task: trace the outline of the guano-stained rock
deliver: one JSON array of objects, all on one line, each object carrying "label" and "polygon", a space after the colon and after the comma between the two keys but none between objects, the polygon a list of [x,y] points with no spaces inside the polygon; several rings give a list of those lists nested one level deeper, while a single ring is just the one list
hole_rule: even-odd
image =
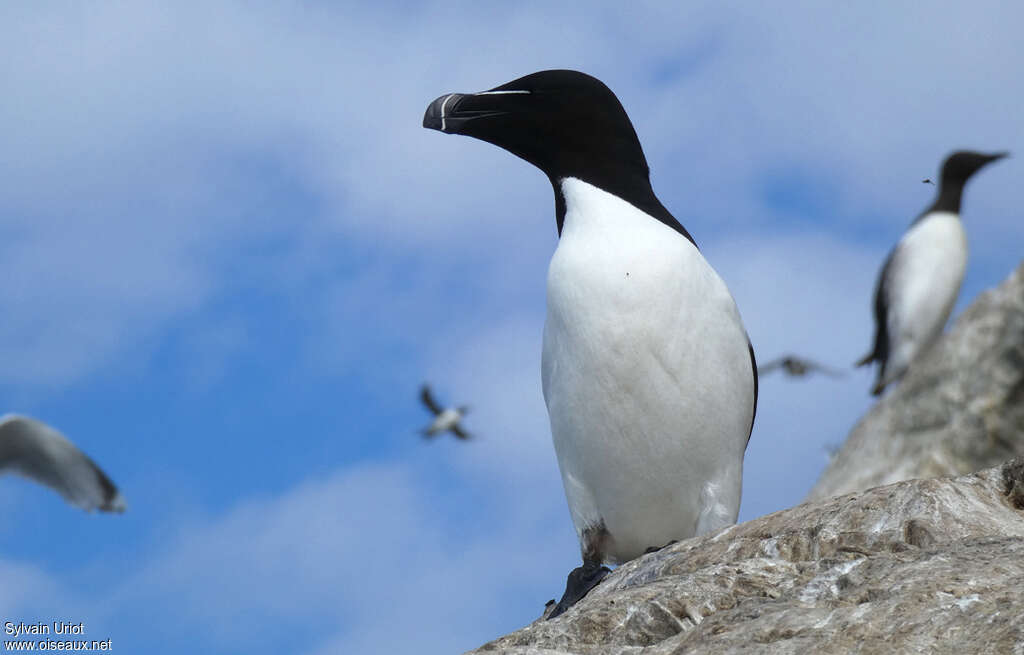
[{"label": "guano-stained rock", "polygon": [[688,653],[950,653],[1024,654],[1024,459],[1006,461],[1024,455],[1024,264],[997,288],[982,294],[934,346],[913,364],[906,377],[859,422],[803,505],[673,545],[620,566],[576,606],[554,621],[539,621],[470,652],[504,655],[662,655]]},{"label": "guano-stained rock", "polygon": [[673,545],[623,565],[559,619],[535,623],[470,652],[509,655],[548,655],[718,653],[1024,653],[1024,510],[1020,509],[1024,486],[1024,464],[1021,460],[955,479],[911,480],[799,506]]}]

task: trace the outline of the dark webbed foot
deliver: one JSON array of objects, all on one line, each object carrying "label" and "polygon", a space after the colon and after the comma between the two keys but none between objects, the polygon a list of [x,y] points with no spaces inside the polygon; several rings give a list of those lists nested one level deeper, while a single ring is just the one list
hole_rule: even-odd
[{"label": "dark webbed foot", "polygon": [[547,617],[548,620],[557,617],[581,599],[605,577],[611,570],[595,562],[585,562],[582,566],[576,568],[568,575],[565,592],[560,600]]}]

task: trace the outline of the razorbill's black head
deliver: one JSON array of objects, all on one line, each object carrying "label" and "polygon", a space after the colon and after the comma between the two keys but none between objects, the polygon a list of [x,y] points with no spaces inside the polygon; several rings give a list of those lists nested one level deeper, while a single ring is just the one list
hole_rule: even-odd
[{"label": "razorbill's black head", "polygon": [[96,509],[107,512],[124,512],[125,506],[124,499],[108,476],[87,456],[57,430],[35,419],[10,414],[0,418],[0,473],[15,472],[53,489],[62,495],[67,502],[88,511]]},{"label": "razorbill's black head", "polygon": [[651,188],[648,165],[634,127],[618,99],[604,83],[594,77],[572,70],[550,70],[532,74],[479,93],[449,93],[434,100],[425,112],[422,126],[451,134],[470,136],[496,145],[536,166],[547,175],[555,190],[557,227],[560,235],[564,221],[565,205],[559,182],[568,177],[579,179],[619,197],[669,226],[692,241],[692,237],[658,200]]},{"label": "razorbill's black head", "polygon": [[605,576],[604,562],[623,562],[669,542],[708,532],[736,522],[740,499],[743,455],[750,435],[756,403],[756,364],[737,308],[724,282],[704,259],[682,225],[659,202],[650,186],[647,162],[632,124],[615,95],[599,80],[579,72],[558,70],[539,72],[477,94],[445,94],[429,104],[423,126],[473,137],[498,145],[542,169],[554,188],[560,241],[549,266],[542,360],[542,385],[567,500],[580,543],[583,565],[569,575],[564,596],[548,617],[557,616]]},{"label": "razorbill's black head", "polygon": [[942,167],[939,186],[934,202],[920,214],[886,258],[878,278],[874,296],[875,336],[872,350],[857,363],[858,367],[878,361],[879,367],[872,393],[877,396],[890,384],[904,375],[915,357],[926,350],[941,333],[957,298],[967,263],[967,241],[959,216],[964,186],[971,176],[988,164],[1008,155],[1004,152],[989,154],[971,151],[957,151],[948,156]]}]

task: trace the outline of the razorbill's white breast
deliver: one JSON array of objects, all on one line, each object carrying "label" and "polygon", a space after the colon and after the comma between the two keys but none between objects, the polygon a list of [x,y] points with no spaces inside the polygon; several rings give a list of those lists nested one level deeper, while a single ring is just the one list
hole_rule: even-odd
[{"label": "razorbill's white breast", "polygon": [[549,267],[542,362],[543,390],[570,512],[579,538],[584,564],[570,574],[565,594],[551,616],[558,614],[593,587],[607,571],[600,564],[626,561],[673,540],[683,539],[735,523],[740,503],[743,456],[751,432],[756,403],[756,364],[740,315],[725,284],[705,260],[687,231],[661,204],[651,188],[647,163],[633,126],[616,96],[600,80],[572,70],[538,72],[478,94],[445,94],[429,105],[423,127],[475,137],[503,148],[543,170],[553,186],[560,240]]},{"label": "razorbill's white breast", "polygon": [[956,301],[967,264],[967,240],[959,217],[963,190],[969,178],[985,165],[1006,156],[1006,153],[987,154],[969,151],[956,151],[945,160],[935,201],[915,220],[887,257],[878,278],[874,299],[876,331],[872,350],[858,362],[858,367],[878,361],[879,366],[872,394],[878,395],[890,384],[904,375],[914,358],[928,348],[941,333]]},{"label": "razorbill's white breast", "polygon": [[0,418],[0,473],[15,472],[53,489],[62,495],[67,502],[88,511],[123,512],[125,508],[124,499],[107,475],[87,456],[57,430],[37,420],[22,416],[9,414]]}]

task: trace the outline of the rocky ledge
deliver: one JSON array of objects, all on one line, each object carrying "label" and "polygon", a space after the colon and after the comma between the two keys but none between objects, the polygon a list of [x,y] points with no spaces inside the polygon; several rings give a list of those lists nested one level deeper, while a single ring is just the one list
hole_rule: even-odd
[{"label": "rocky ledge", "polygon": [[912,480],[802,505],[671,546],[623,565],[559,619],[534,623],[471,652],[510,655],[724,653],[1024,653],[1024,459],[959,478]]},{"label": "rocky ledge", "polygon": [[554,621],[539,621],[470,652],[512,655],[735,653],[990,653],[1024,655],[1024,459],[1008,460],[1024,455],[1024,264],[997,288],[982,294],[957,321],[954,328],[916,362],[902,382],[869,411],[857,425],[804,504],[714,533],[679,543],[621,566],[579,603]]}]

